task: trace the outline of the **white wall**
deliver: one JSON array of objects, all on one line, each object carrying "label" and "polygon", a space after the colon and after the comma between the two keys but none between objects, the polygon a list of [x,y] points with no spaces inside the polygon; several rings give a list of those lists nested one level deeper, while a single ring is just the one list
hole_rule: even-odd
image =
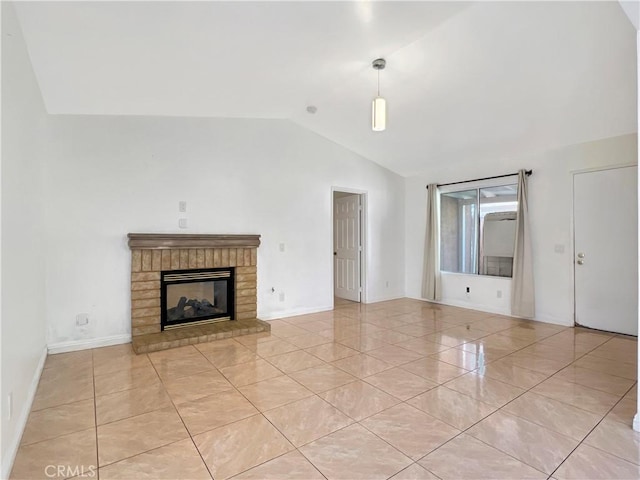
[{"label": "white wall", "polygon": [[[406,179],[406,274],[407,296],[417,298],[421,297],[423,250],[425,228],[426,184],[431,183],[445,183],[515,172],[522,168],[533,169],[533,174],[529,179],[529,205],[533,247],[536,306],[536,319],[543,321],[568,325],[573,325],[573,255],[572,232],[572,171],[591,168],[637,163],[637,134],[630,134],[529,155],[520,159],[498,160],[491,162],[475,162],[471,159],[461,164],[444,165],[430,173],[429,177],[414,177]],[[443,274],[443,303],[499,313],[510,314],[510,280],[454,274]],[[565,253],[555,253],[555,246],[563,248]],[[465,286],[471,287],[470,298],[466,296]],[[502,299],[497,298],[497,290],[502,290]]]},{"label": "white wall", "polygon": [[[638,112],[640,112],[640,30],[637,33],[637,71],[638,73],[637,77],[638,98],[637,96],[638,104]],[[633,429],[640,432],[640,394],[637,401],[637,411],[633,421]],[[634,24],[638,30],[640,23],[640,9],[639,7],[637,20]],[[638,344],[638,366],[640,369],[640,344]],[[639,203],[638,212],[640,216],[640,190],[638,195]],[[640,130],[640,115],[638,115],[638,120],[639,132]],[[640,392],[640,384],[636,386],[638,392]],[[640,311],[638,321],[640,332]],[[640,240],[639,243],[639,254],[638,258],[640,259]],[[638,184],[640,188],[640,180]],[[639,265],[639,273],[640,271],[640,263]]]},{"label": "white wall", "polygon": [[[123,336],[130,332],[129,280],[130,255],[125,234],[132,232],[217,233],[249,233],[262,235],[258,256],[258,314],[261,319],[332,308],[333,300],[333,264],[331,226],[332,187],[365,190],[368,194],[367,300],[371,302],[404,295],[404,179],[349,151],[286,120],[259,120],[145,117],[51,116],[55,144],[46,168],[47,272],[47,316],[50,347],[76,341]],[[178,201],[187,201],[189,229],[178,230]],[[89,328],[84,333],[75,328],[75,315],[85,312],[90,316]],[[285,292],[285,302],[279,302],[279,292]],[[279,243],[285,243],[285,252],[279,252]]]},{"label": "white wall", "polygon": [[[46,351],[45,300],[45,277],[42,178],[43,145],[46,140],[46,121],[43,104],[12,4],[2,1],[2,154],[1,177],[1,213],[2,223],[1,246],[2,269],[1,288],[1,350],[2,354],[1,375],[2,430],[1,439],[2,478],[7,478],[31,404]],[[13,412],[9,419],[9,394],[13,397]]]}]

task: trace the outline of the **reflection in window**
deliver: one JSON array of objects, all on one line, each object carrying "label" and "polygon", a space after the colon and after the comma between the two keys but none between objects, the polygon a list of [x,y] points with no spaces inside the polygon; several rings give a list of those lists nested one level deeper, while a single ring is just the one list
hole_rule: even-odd
[{"label": "reflection in window", "polygon": [[440,200],[441,245],[441,270],[451,272],[512,277],[512,272],[517,203],[517,185],[503,185],[441,193]]}]

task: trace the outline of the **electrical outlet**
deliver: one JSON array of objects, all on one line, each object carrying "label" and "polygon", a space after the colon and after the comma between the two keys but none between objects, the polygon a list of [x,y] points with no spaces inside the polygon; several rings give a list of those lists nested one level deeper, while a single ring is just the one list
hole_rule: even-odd
[{"label": "electrical outlet", "polygon": [[186,218],[180,218],[178,224],[180,229],[186,229],[188,224]]},{"label": "electrical outlet", "polygon": [[386,281],[386,288],[389,288],[389,281]]},{"label": "electrical outlet", "polygon": [[470,298],[470,287],[466,287],[466,297],[469,298]]},{"label": "electrical outlet", "polygon": [[497,290],[497,298],[502,298],[502,292],[501,290]]},{"label": "electrical outlet", "polygon": [[179,212],[184,213],[188,212],[187,211],[187,202],[185,201],[179,201],[178,206],[178,208]]},{"label": "electrical outlet", "polygon": [[283,292],[282,291],[279,295],[279,300],[280,302],[284,302],[285,300],[285,293]]},{"label": "electrical outlet", "polygon": [[78,327],[87,325],[89,322],[89,314],[87,313],[81,313],[76,315],[76,326]]}]

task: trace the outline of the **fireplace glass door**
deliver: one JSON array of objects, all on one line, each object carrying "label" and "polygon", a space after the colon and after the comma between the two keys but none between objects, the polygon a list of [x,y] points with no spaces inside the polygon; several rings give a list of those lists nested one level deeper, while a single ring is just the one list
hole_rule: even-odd
[{"label": "fireplace glass door", "polygon": [[207,323],[233,319],[233,268],[225,268],[223,269],[216,269],[169,271],[162,273],[161,301],[162,308],[162,330],[189,325]]}]

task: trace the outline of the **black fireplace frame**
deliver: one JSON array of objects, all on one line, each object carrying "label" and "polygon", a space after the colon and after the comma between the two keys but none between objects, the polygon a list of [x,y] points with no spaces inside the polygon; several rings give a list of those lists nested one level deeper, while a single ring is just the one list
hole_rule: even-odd
[{"label": "black fireplace frame", "polygon": [[[161,280],[160,284],[161,296],[161,331],[171,328],[184,327],[201,323],[210,323],[209,321],[235,320],[235,267],[217,267],[215,268],[172,270],[161,271]],[[214,273],[216,272],[229,272],[230,276],[226,278],[227,288],[227,312],[197,317],[193,319],[185,320],[176,320],[172,321],[167,319],[167,286],[176,284],[199,283],[206,281],[214,281],[224,279],[222,278],[199,278],[176,280],[165,280],[165,275],[196,275],[206,273]]]}]

